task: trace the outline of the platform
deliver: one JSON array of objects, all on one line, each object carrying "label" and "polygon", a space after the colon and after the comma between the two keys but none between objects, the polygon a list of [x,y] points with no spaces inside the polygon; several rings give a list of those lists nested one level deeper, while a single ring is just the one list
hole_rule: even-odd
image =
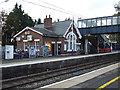
[{"label": "platform", "polygon": [[82,75],[73,77],[73,78],[68,79],[58,82],[48,85],[45,86],[40,88],[34,89],[37,90],[44,88],[60,88],[60,90],[67,88],[69,88],[81,83],[85,82],[86,81],[96,77],[110,71],[118,68],[119,66],[120,68],[120,63],[116,63],[118,64],[114,64],[100,69],[92,71],[88,73],[86,73]]},{"label": "platform", "polygon": [[8,79],[20,77],[26,76],[34,74],[41,73],[48,71],[51,71],[63,68],[66,68],[71,66],[75,66],[80,64],[83,63],[83,64],[87,62],[88,63],[95,61],[104,60],[118,60],[118,56],[120,56],[120,51],[116,52],[104,53],[99,54],[95,54],[87,55],[77,56],[63,57],[51,58],[47,58],[35,60],[23,61],[21,59],[21,62],[17,62],[1,64],[0,68],[2,68],[2,79]]},{"label": "platform", "polygon": [[51,58],[44,58],[40,59],[42,58],[35,60],[34,59],[32,60],[33,59],[26,61],[22,60],[18,62],[14,62],[2,64],[0,64],[0,68],[9,67],[19,66],[24,65],[35,64],[40,63],[51,62],[58,61],[62,61],[70,59],[73,59],[84,58],[96,56],[106,55],[111,54],[120,53],[120,51],[116,51],[114,52],[104,53],[94,54],[86,55],[72,56],[63,57]]}]

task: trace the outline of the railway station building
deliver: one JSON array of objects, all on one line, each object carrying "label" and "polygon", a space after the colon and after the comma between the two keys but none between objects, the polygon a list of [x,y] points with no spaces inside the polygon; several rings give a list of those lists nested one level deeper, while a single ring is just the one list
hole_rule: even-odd
[{"label": "railway station building", "polygon": [[28,52],[29,50],[29,46],[35,46],[36,52],[37,52],[41,55],[43,55],[43,48],[44,46],[48,46],[49,55],[53,55],[52,56],[56,55],[67,54],[72,53],[73,50],[75,54],[78,50],[80,50],[82,41],[82,37],[78,29],[76,24],[75,24],[73,20],[69,20],[56,22],[52,22],[52,17],[51,19],[50,14],[48,18],[46,15],[46,18],[44,20],[44,24],[40,24],[36,25],[33,27],[27,27],[22,30],[15,35],[14,37],[17,42],[17,50],[23,50]]}]

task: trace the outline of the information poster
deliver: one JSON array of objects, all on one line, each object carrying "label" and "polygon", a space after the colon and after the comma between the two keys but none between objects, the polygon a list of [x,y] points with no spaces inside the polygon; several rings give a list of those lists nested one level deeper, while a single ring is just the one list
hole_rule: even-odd
[{"label": "information poster", "polygon": [[14,46],[12,45],[5,45],[5,59],[13,59],[14,57]]},{"label": "information poster", "polygon": [[30,46],[29,49],[29,57],[35,57],[36,55],[36,53],[35,46]]},{"label": "information poster", "polygon": [[51,43],[46,43],[45,46],[48,46],[48,51],[51,51]]}]

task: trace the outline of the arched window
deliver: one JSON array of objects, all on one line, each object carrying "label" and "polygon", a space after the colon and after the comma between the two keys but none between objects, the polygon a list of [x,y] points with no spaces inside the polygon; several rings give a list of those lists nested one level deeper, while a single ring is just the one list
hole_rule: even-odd
[{"label": "arched window", "polygon": [[68,51],[72,51],[72,47],[75,52],[76,50],[76,42],[77,38],[75,34],[71,32],[67,34],[69,35],[66,36],[68,43]]}]

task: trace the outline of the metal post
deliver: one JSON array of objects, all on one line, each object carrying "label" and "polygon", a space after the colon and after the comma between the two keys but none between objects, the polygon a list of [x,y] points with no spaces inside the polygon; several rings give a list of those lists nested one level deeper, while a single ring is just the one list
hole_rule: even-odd
[{"label": "metal post", "polygon": [[0,13],[0,60],[2,60],[2,19],[1,21],[2,17]]},{"label": "metal post", "polygon": [[85,54],[88,54],[88,39],[85,39]]},{"label": "metal post", "polygon": [[[74,45],[73,40],[73,24],[72,27],[72,57],[73,55],[73,43]],[[73,19],[73,23],[74,25],[74,21]]]},{"label": "metal post", "polygon": [[115,35],[115,51],[116,49],[116,41],[117,43],[116,38],[116,32]]},{"label": "metal post", "polygon": [[[2,23],[1,18],[2,20],[1,13],[0,16],[0,63],[2,63]],[[2,80],[2,69],[0,69],[0,80]],[[0,83],[0,89],[2,89],[2,83]]]},{"label": "metal post", "polygon": [[112,51],[112,41],[111,43],[111,53]]},{"label": "metal post", "polygon": [[99,54],[99,38],[98,40],[98,44],[97,49]]},{"label": "metal post", "polygon": [[105,33],[104,36],[104,53],[105,51],[105,42],[106,44],[105,39]]}]

